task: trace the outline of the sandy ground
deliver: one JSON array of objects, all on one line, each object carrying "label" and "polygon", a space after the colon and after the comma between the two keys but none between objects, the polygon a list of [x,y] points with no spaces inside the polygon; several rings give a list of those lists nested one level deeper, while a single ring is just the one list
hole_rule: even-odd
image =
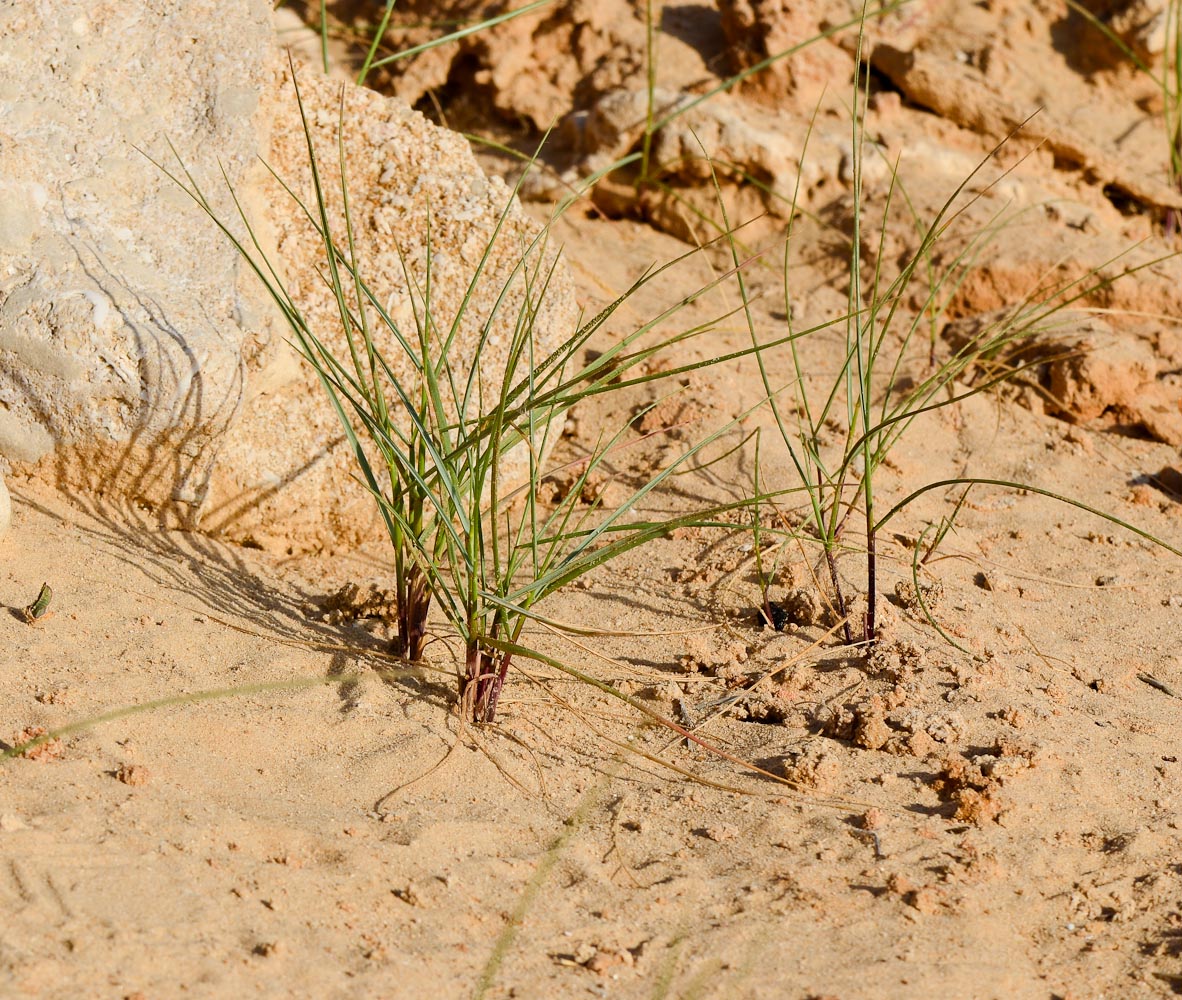
[{"label": "sandy ground", "polygon": [[[924,578],[940,637],[908,595],[913,539],[956,505],[957,490],[934,490],[897,518],[882,541],[883,636],[871,657],[837,644],[822,623],[774,631],[761,622],[749,531],[685,530],[637,551],[546,602],[551,619],[601,626],[590,638],[537,629],[531,643],[692,727],[730,760],[685,742],[590,687],[528,664],[512,675],[496,727],[460,726],[446,631],[431,645],[432,668],[405,674],[384,652],[388,623],[326,609],[344,583],[389,585],[382,548],[299,556],[235,547],[199,534],[154,531],[143,514],[12,477],[13,529],[0,543],[0,688],[10,748],[41,727],[61,736],[0,766],[0,995],[121,998],[181,996],[631,998],[1158,997],[1182,993],[1182,775],[1177,733],[1182,704],[1182,559],[1088,513],[1015,488],[974,490]],[[1176,398],[1177,338],[1170,316],[1180,272],[1172,260],[1092,298],[1116,338],[1152,361],[1072,371],[1067,384],[1107,400],[1092,420],[1063,420],[1031,389],[979,395],[927,416],[904,437],[877,481],[882,504],[954,474],[1013,479],[1068,495],[1182,545],[1178,445],[1139,401]],[[1096,264],[1155,225],[1145,214],[1121,213],[1095,184],[1037,154],[1018,164],[1011,180],[1074,195],[1051,221],[1008,230],[949,316],[982,313],[1064,257]],[[739,415],[763,393],[750,362],[696,376],[634,431],[601,487],[607,500],[659,468],[687,442]],[[577,212],[556,228],[589,312],[685,245],[642,223]],[[759,412],[721,439],[705,463],[653,498],[655,511],[735,498],[752,489],[750,454],[727,451],[769,417]],[[839,197],[833,215],[803,227],[792,271],[804,317],[829,318],[844,305],[843,260],[824,233],[843,216]],[[639,294],[603,334],[605,343],[704,283],[726,263],[706,252]],[[637,391],[580,411],[563,447],[572,458],[659,394]],[[976,154],[991,145],[914,108],[893,108],[883,130],[939,136]],[[759,328],[775,332],[785,321],[775,256],[751,266]],[[786,548],[771,597],[812,586],[815,551]],[[732,316],[671,362],[741,347],[748,333]],[[733,292],[719,290],[677,318],[686,327],[734,307]],[[832,371],[840,330],[809,341],[810,371]],[[54,616],[32,625],[20,614],[48,580]],[[773,487],[791,482],[786,456],[767,449],[764,475]],[[921,182],[922,208],[936,210],[949,189]],[[850,593],[862,586],[854,554],[840,563]],[[1143,382],[1121,389],[1131,364]]]}]

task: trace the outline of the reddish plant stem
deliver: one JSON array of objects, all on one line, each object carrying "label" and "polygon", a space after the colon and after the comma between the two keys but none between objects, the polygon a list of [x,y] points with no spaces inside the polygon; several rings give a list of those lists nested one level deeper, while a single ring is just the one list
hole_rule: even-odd
[{"label": "reddish plant stem", "polygon": [[852,632],[849,624],[846,605],[841,587],[835,559],[831,550],[826,548],[825,557],[833,585],[839,614],[844,620],[843,625],[843,634],[845,643],[849,645],[853,644]]},{"label": "reddish plant stem", "polygon": [[406,591],[401,597],[397,611],[397,625],[398,633],[392,645],[392,652],[410,662],[416,662],[422,659],[426,638],[426,626],[430,605],[430,597],[425,576],[417,566],[412,566],[407,575]]},{"label": "reddish plant stem", "polygon": [[481,649],[478,641],[474,641],[467,648],[464,680],[461,692],[461,700],[463,704],[466,695],[471,694],[470,708],[472,721],[476,723],[494,723],[501,690],[504,685],[511,658],[509,654],[490,653]]},{"label": "reddish plant stem", "polygon": [[465,671],[462,681],[460,693],[461,697],[461,712],[468,710],[472,721],[477,722],[482,721],[479,700],[480,681],[482,674],[484,655],[476,642],[470,642],[466,650]]},{"label": "reddish plant stem", "polygon": [[499,700],[499,697],[504,685],[510,663],[511,655],[503,652],[500,656],[499,666],[491,677],[488,685],[487,704],[483,721],[490,723],[495,721],[495,715]]},{"label": "reddish plant stem", "polygon": [[[841,587],[835,559],[831,548],[826,545],[824,549],[826,561],[833,585],[838,609],[839,616],[843,619],[843,636],[846,645],[851,645],[853,641],[851,629],[848,620],[847,609]],[[839,537],[846,518],[850,515],[848,508],[846,514],[842,519],[834,534],[834,541]],[[823,483],[821,471],[818,467],[817,474],[818,491],[822,491]]]},{"label": "reddish plant stem", "polygon": [[875,642],[876,632],[876,619],[875,615],[876,603],[876,536],[872,526],[868,525],[867,538],[867,554],[868,608],[865,616],[864,627],[864,637],[867,643]]}]

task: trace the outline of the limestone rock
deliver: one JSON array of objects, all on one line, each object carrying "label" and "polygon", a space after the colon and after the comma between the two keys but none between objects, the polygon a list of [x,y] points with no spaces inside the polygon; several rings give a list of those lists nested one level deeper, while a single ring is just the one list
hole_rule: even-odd
[{"label": "limestone rock", "polygon": [[[467,90],[480,92],[509,118],[523,117],[543,130],[582,101],[626,84],[638,85],[643,81],[645,44],[644,5],[636,0],[572,0],[513,18],[449,44],[431,48],[375,74],[376,82],[387,83],[398,95],[413,104],[429,91],[441,89],[459,71]],[[400,51],[435,40],[447,32],[438,25],[472,25],[505,12],[504,4],[485,0],[410,0],[396,4],[388,37],[389,50]],[[373,4],[353,0],[339,0],[332,8],[343,20],[373,19]]]},{"label": "limestone rock", "polygon": [[[499,178],[485,178],[460,135],[435,127],[402,103],[350,85],[344,101],[344,138],[350,206],[360,270],[407,336],[415,336],[414,315],[429,272],[433,320],[438,330],[449,330],[512,193]],[[299,547],[358,540],[377,523],[372,498],[350,481],[355,470],[336,419],[310,369],[286,343],[273,343],[269,364],[249,380],[243,414],[225,436],[208,503],[207,527],[221,533]],[[499,386],[507,343],[527,294],[518,265],[538,230],[515,206],[506,217],[464,312],[453,357],[472,357],[484,323],[495,314],[494,331],[482,353],[482,383],[487,399]],[[342,358],[347,350],[335,301],[320,276],[326,263],[320,237],[279,183],[268,177],[253,195],[254,214],[266,219],[286,285],[315,332]],[[277,67],[263,98],[272,124],[267,162],[298,193],[312,190],[306,142],[287,66]],[[330,222],[341,242],[346,229],[340,209],[337,134],[340,121],[341,87],[307,68],[297,77],[326,189],[336,209]],[[564,269],[551,279],[536,323],[537,349],[542,357],[573,333],[577,318],[572,287]],[[387,335],[385,356],[408,385],[413,376],[408,360]],[[528,267],[549,266],[553,253],[542,248],[526,256]]]},{"label": "limestone rock", "polygon": [[803,4],[789,0],[718,0],[722,31],[726,39],[730,72],[738,74],[814,38],[818,40],[775,62],[749,78],[746,89],[753,93],[765,95],[774,106],[790,95],[798,97],[807,104],[817,102],[827,90],[845,90],[853,75],[853,58],[830,39],[819,38],[825,29],[850,21],[852,5],[842,0],[828,0],[822,3]]},{"label": "limestone rock", "polygon": [[1161,363],[1146,340],[1105,331],[1093,318],[1089,329],[1075,339],[1067,341],[1065,355],[1049,366],[1049,388],[1052,400],[1051,410],[1075,423],[1099,422],[1113,426],[1138,428],[1153,439],[1177,446],[1182,444],[1182,411],[1176,393],[1158,377]]},{"label": "limestone rock", "polygon": [[123,493],[154,507],[173,502],[189,512],[199,506],[219,438],[238,411],[244,371],[242,320],[263,300],[238,286],[239,265],[212,227],[186,209],[184,196],[139,151],[167,155],[166,136],[189,161],[211,167],[220,158],[232,182],[241,182],[258,146],[252,120],[273,43],[265,3],[224,5],[213,0],[151,5],[60,1],[0,7],[0,44],[7,54],[0,70],[0,456],[26,466],[38,465],[64,488]]},{"label": "limestone rock", "polygon": [[1151,59],[1158,58],[1165,50],[1169,33],[1169,19],[1172,15],[1165,0],[1124,0],[1109,17],[1109,26],[1123,41],[1144,58]]},{"label": "limestone rock", "polygon": [[[724,222],[713,180],[718,179],[730,226],[745,225],[744,239],[755,239],[759,233],[781,229],[791,214],[794,192],[800,206],[812,206],[814,194],[825,188],[823,197],[832,197],[849,144],[848,129],[827,122],[815,124],[812,134],[804,121],[760,107],[740,107],[733,97],[723,94],[691,107],[692,95],[659,89],[654,96],[660,117],[676,115],[655,133],[651,148],[652,171],[661,183],[638,192],[629,177],[597,186],[592,196],[608,215],[636,209],[657,227],[689,241],[717,234],[703,220],[722,226]],[[583,155],[578,168],[585,176],[603,170],[639,146],[645,126],[648,97],[645,91],[614,91],[600,99],[590,113],[567,125],[578,129],[576,146]],[[883,170],[878,158],[873,159],[871,170]],[[639,196],[640,205],[629,203]]]},{"label": "limestone rock", "polygon": [[[550,4],[371,71],[366,84],[415,104],[429,93],[445,107],[448,120],[463,122],[474,111],[479,118],[493,107],[509,122],[526,122],[543,131],[570,112],[587,110],[600,96],[613,90],[643,88],[646,78],[647,18],[652,11],[660,81],[666,88],[693,89],[724,65],[726,41],[713,0],[686,0],[677,4],[650,5],[644,0],[569,0]],[[401,52],[436,40],[459,27],[473,27],[490,18],[528,6],[523,2],[507,5],[497,0],[399,0],[392,12],[382,52]],[[352,37],[370,39],[383,9],[370,0],[329,0],[330,19],[352,25]],[[330,61],[344,62],[355,79],[364,45],[335,46],[330,38]],[[319,29],[319,4],[304,5],[309,28]],[[314,37],[310,49],[319,50],[320,40]]]},{"label": "limestone rock", "polygon": [[[1116,329],[1102,318],[1079,310],[1063,309],[1045,329],[1034,329],[1005,348],[1009,364],[1028,363],[1043,359],[1035,370],[1046,394],[1035,397],[1043,410],[1071,423],[1136,431],[1167,444],[1182,445],[1182,406],[1163,369],[1163,360],[1147,339],[1128,329]],[[1012,315],[1012,310],[1000,310],[950,322],[942,335],[958,350],[998,332]]]},{"label": "limestone rock", "polygon": [[1081,6],[1120,42],[1113,40],[1080,11],[1068,8],[1065,23],[1060,29],[1070,31],[1073,59],[1093,69],[1131,62],[1129,50],[1138,58],[1152,65],[1159,60],[1167,45],[1170,19],[1174,15],[1165,0],[1083,0]]},{"label": "limestone rock", "polygon": [[[298,550],[360,538],[372,525],[372,501],[353,483],[339,428],[310,372],[286,342],[288,332],[254,276],[208,218],[138,150],[177,170],[170,142],[222,219],[236,216],[221,170],[245,204],[255,231],[319,332],[333,331],[331,295],[319,280],[316,239],[289,198],[256,162],[261,155],[303,197],[308,198],[306,151],[286,66],[274,39],[267,0],[226,5],[213,0],[173,0],[149,5],[63,0],[59,3],[0,7],[0,41],[12,55],[0,71],[0,457],[74,492],[128,501],[162,520]],[[486,180],[460,137],[431,126],[400,102],[348,87],[344,102],[349,181],[365,272],[379,299],[404,316],[410,307],[399,253],[406,258],[411,284],[425,280],[427,207],[431,213],[432,300],[437,325],[450,324],[510,193],[498,180]],[[536,229],[513,206],[461,326],[457,349],[466,351]],[[300,78],[325,172],[332,174],[341,91],[308,68]],[[570,282],[561,269],[553,280],[537,327],[556,343],[572,332],[575,310]],[[511,331],[523,291],[515,287],[493,330]]]}]

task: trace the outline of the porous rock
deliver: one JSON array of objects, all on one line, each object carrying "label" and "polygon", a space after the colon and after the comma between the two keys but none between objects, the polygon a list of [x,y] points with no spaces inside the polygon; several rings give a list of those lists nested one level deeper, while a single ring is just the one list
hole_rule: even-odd
[{"label": "porous rock", "polygon": [[[259,303],[236,284],[240,265],[211,226],[187,210],[186,198],[139,150],[165,157],[168,137],[187,160],[211,165],[220,158],[232,182],[240,183],[258,148],[252,121],[272,44],[265,3],[222,5],[213,0],[158,5],[64,2],[0,7],[0,44],[8,55],[0,66],[0,454],[10,462],[41,467],[66,488],[132,494],[151,504],[198,508],[217,442],[238,411],[246,363],[242,322]],[[212,45],[208,29],[216,23],[221,41]]]},{"label": "porous rock", "polygon": [[1076,424],[1100,420],[1111,425],[1139,429],[1153,439],[1177,446],[1182,444],[1182,412],[1175,392],[1158,378],[1159,360],[1145,340],[1119,335],[1099,328],[1093,321],[1093,327],[1068,344],[1068,349],[1049,366],[1051,409]]},{"label": "porous rock", "polygon": [[[8,191],[0,215],[0,455],[73,491],[131,500],[163,520],[296,550],[358,540],[375,527],[372,501],[350,481],[352,459],[312,373],[286,342],[288,330],[239,256],[205,215],[139,149],[176,172],[170,143],[224,220],[235,216],[222,171],[246,206],[253,228],[315,330],[333,340],[335,304],[316,272],[324,253],[298,207],[257,161],[260,156],[304,198],[310,198],[306,149],[290,78],[272,33],[267,0],[225,6],[212,0],[149,5],[68,2],[10,7],[0,13],[0,37],[22,56],[0,66],[0,174]],[[461,137],[434,127],[396,100],[330,84],[309,68],[298,75],[324,172],[336,162],[336,127],[343,106],[347,173],[363,271],[379,299],[406,321],[408,285],[424,281],[430,226],[432,304],[438,326],[448,328],[511,194],[501,182],[484,178]],[[512,207],[461,325],[457,350],[467,357],[482,322],[537,229]],[[537,327],[553,345],[570,334],[575,312],[570,283],[561,269],[551,284]],[[524,291],[515,287],[495,326],[507,338]],[[486,370],[499,370],[495,345]]]},{"label": "porous rock", "polygon": [[1070,31],[1071,56],[1079,64],[1094,69],[1140,60],[1151,64],[1160,58],[1166,47],[1169,35],[1169,19],[1175,16],[1165,0],[1083,0],[1078,9],[1067,7],[1064,25],[1060,26],[1060,34],[1064,34],[1063,27]]},{"label": "porous rock", "polygon": [[[640,84],[644,75],[645,36],[644,5],[636,0],[576,0],[547,6],[476,31],[448,45],[432,47],[375,71],[373,80],[411,103],[457,79],[469,93],[475,92],[510,119],[525,118],[542,130],[583,102],[625,84]],[[391,16],[387,45],[396,52],[439,39],[439,24],[472,26],[506,12],[504,4],[490,0],[406,0],[397,4]],[[338,0],[330,7],[341,20],[373,20],[373,4],[360,0]]]},{"label": "porous rock", "polygon": [[[715,95],[709,102],[696,103],[692,94],[658,88],[653,95],[657,119],[665,121],[652,138],[650,171],[659,184],[635,185],[635,173],[619,170],[592,192],[597,205],[610,216],[635,211],[663,230],[691,242],[716,233],[719,227],[743,227],[744,240],[781,230],[796,207],[812,207],[815,197],[830,198],[850,149],[849,129],[821,121],[812,126],[767,108],[742,106],[728,94]],[[567,129],[577,129],[575,145],[580,154],[579,171],[588,176],[607,169],[640,146],[646,124],[649,95],[643,90],[618,90],[600,97],[588,115],[567,121]],[[869,164],[868,174],[886,170],[877,156]]]},{"label": "porous rock", "polygon": [[[345,91],[343,136],[350,210],[359,270],[405,335],[413,338],[429,274],[431,312],[436,331],[449,331],[455,317],[463,312],[451,358],[472,359],[485,323],[492,319],[492,331],[481,350],[480,379],[485,399],[496,398],[510,337],[526,300],[526,269],[541,289],[554,255],[543,243],[529,249],[539,230],[515,207],[504,213],[512,193],[499,178],[485,178],[460,135],[434,126],[402,102],[349,86]],[[298,363],[287,345],[279,346],[251,389],[241,419],[227,432],[209,500],[210,527],[228,534],[304,539],[309,546],[330,539],[358,542],[376,513],[367,493],[352,487],[353,459],[309,366]],[[310,326],[338,357],[348,356],[336,303],[321,277],[326,264],[320,237],[277,180],[267,176],[254,192],[254,206],[267,221],[284,281]],[[286,65],[278,64],[268,87],[271,122],[269,164],[293,191],[309,193],[312,184],[304,129]],[[299,87],[326,191],[339,193],[340,86],[307,69],[298,76]],[[572,287],[564,269],[551,276],[535,322],[536,352],[543,357],[573,332],[577,317]],[[405,385],[414,380],[410,361],[386,334],[386,358]],[[346,230],[339,195],[331,199],[330,225],[341,243]],[[516,478],[511,462],[501,470],[509,479]],[[537,305],[537,290],[528,296]]]},{"label": "porous rock", "polygon": [[[718,0],[722,31],[728,43],[726,51],[731,72],[738,74],[792,50],[791,57],[777,59],[747,79],[747,90],[764,95],[775,105],[791,94],[809,103],[816,103],[827,89],[844,86],[853,73],[853,58],[833,41],[822,37],[825,30],[851,20],[851,5],[841,0],[804,4],[788,0]],[[801,48],[810,39],[816,40]]]},{"label": "porous rock", "polygon": [[[1009,362],[1030,364],[1041,360],[1039,376],[1045,390],[1044,396],[1035,397],[1046,411],[1072,423],[1134,430],[1171,445],[1182,445],[1182,410],[1171,384],[1164,378],[1163,361],[1147,338],[1128,330],[1116,329],[1102,318],[1077,310],[1063,309],[1044,330],[1028,331],[1008,346]],[[984,332],[995,330],[1011,316],[1011,310],[1000,310],[949,323],[943,334],[958,350],[980,341]]]}]

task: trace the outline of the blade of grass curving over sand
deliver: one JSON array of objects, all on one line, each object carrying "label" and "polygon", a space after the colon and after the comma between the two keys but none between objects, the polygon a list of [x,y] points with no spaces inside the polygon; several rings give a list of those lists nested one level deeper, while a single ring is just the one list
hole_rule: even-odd
[{"label": "blade of grass curving over sand", "polygon": [[[147,712],[231,698],[274,693],[291,692],[326,686],[340,686],[358,682],[364,675],[339,675],[296,678],[245,685],[207,689],[119,707],[50,730],[34,738],[5,749],[0,749],[0,759],[14,759],[50,741],[89,730],[97,726]],[[381,678],[393,680],[421,676],[422,668],[417,667],[400,670],[378,669],[374,671]]]},{"label": "blade of grass curving over sand", "polygon": [[969,477],[959,477],[932,482],[915,490],[893,505],[875,524],[876,530],[880,530],[890,521],[919,497],[928,492],[951,486],[993,486],[1036,494],[1079,509],[1120,527],[1173,554],[1182,557],[1182,550],[1149,532],[1117,516],[1061,493],[1019,482],[991,478]]},{"label": "blade of grass curving over sand", "polygon": [[495,942],[472,993],[473,1000],[484,1000],[513,944],[526,915],[532,906],[567,844],[585,825],[589,815],[599,802],[609,784],[615,779],[622,764],[622,753],[617,753],[605,773],[583,794],[574,810],[563,822],[561,831],[550,843],[533,873],[528,879]]}]

